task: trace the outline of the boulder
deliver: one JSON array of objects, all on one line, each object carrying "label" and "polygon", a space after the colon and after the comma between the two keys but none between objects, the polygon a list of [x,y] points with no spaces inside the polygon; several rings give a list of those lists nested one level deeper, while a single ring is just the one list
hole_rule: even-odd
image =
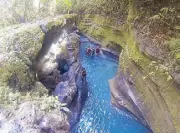
[{"label": "boulder", "polygon": [[75,80],[73,84],[74,84],[72,87],[72,83],[70,87],[70,83],[67,82],[69,81],[64,81],[66,82],[62,82],[58,83],[56,87],[54,92],[52,93],[56,96],[58,96],[59,100],[63,103],[67,103],[69,106],[70,102],[71,104],[77,92],[77,91]]},{"label": "boulder", "polygon": [[0,66],[0,70],[1,74],[0,80],[1,84],[8,85],[11,87],[21,91],[26,91],[31,89],[35,83],[35,73],[32,69],[32,63],[35,59],[42,46],[42,40],[44,36],[44,34],[39,27],[39,25],[32,24],[29,24],[25,25],[20,25],[22,26],[15,29],[5,29],[0,32],[0,42],[1,40],[0,55],[0,62],[3,62]]},{"label": "boulder", "polygon": [[0,132],[4,132],[23,133],[41,133],[44,131],[48,132],[49,133],[50,130],[55,133],[63,132],[68,133],[69,133],[69,126],[68,122],[67,117],[64,113],[56,110],[53,110],[47,113],[41,107],[41,102],[33,101],[35,102],[30,101],[29,102],[25,102],[19,105],[18,105],[17,109],[12,108],[8,109],[1,109],[0,114],[0,121],[1,123]]}]

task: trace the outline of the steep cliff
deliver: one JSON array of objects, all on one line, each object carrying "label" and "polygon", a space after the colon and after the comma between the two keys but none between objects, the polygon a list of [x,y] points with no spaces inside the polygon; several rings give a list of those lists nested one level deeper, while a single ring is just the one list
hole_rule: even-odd
[{"label": "steep cliff", "polygon": [[[63,132],[68,133],[70,130],[70,126],[68,117],[70,117],[70,111],[67,107],[67,104],[60,102],[57,96],[50,96],[46,87],[40,83],[39,79],[37,75],[39,70],[39,64],[48,51],[52,45],[54,41],[56,41],[63,31],[70,29],[69,31],[71,34],[73,25],[76,19],[76,15],[74,14],[69,15],[64,15],[55,17],[48,20],[44,20],[33,23],[24,24],[11,26],[1,30],[0,33],[0,39],[1,43],[0,50],[0,73],[1,71],[0,80],[0,132],[23,132],[30,133],[34,132],[38,133],[43,132]],[[79,36],[72,34],[69,38],[70,44],[79,46]],[[55,54],[56,51],[58,55],[59,54],[64,54],[65,50],[63,46],[63,48],[59,48],[51,54]],[[80,71],[82,69],[78,65],[74,65],[70,64],[73,66],[72,71],[75,69]],[[73,81],[72,88],[76,86],[75,77]],[[77,58],[76,52],[74,52],[73,56]],[[73,95],[69,99],[75,99]],[[77,76],[76,72],[73,77]],[[66,92],[66,97],[69,96]],[[51,63],[49,67],[51,67]],[[80,108],[78,111],[80,112]]]},{"label": "steep cliff", "polygon": [[[119,66],[119,71],[116,77],[110,81],[110,83],[112,94],[112,101],[116,106],[121,107],[125,101],[125,107],[135,114],[139,119],[143,117],[155,133],[176,133],[180,132],[180,114],[178,113],[180,109],[180,93],[179,89],[180,83],[179,74],[180,76],[179,56],[179,48],[180,44],[179,39],[179,24],[178,26],[179,19],[178,12],[179,14],[178,1],[146,1],[144,2],[136,0],[129,0],[125,7],[126,9],[123,14],[123,19],[116,17],[117,15],[112,16],[108,15],[104,16],[102,12],[94,14],[81,15],[82,20],[79,21],[79,29],[88,35],[93,37],[101,42],[104,47],[109,47],[112,49],[116,50],[119,44],[123,49],[120,55]],[[168,16],[174,17],[172,21]]]}]

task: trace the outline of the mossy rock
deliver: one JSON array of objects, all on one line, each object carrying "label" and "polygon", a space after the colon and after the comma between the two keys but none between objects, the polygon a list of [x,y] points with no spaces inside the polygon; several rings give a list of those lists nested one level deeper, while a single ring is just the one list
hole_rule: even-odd
[{"label": "mossy rock", "polygon": [[35,82],[35,72],[28,67],[24,62],[16,58],[17,61],[13,60],[12,61],[7,63],[0,68],[0,74],[1,72],[0,79],[0,83],[4,85],[9,86],[12,88],[15,88],[20,91],[27,91],[31,89]]},{"label": "mossy rock", "polygon": [[180,48],[180,39],[178,38],[171,38],[170,41],[167,42],[170,49],[172,51]]},{"label": "mossy rock", "polygon": [[1,52],[6,54],[8,58],[5,59],[4,63],[0,68],[1,75],[0,76],[0,81],[3,85],[8,86],[9,86],[15,90],[23,91],[27,91],[31,89],[33,86],[35,82],[35,72],[32,68],[33,63],[38,53],[42,47],[42,41],[44,37],[44,33],[40,29],[39,25],[31,24],[27,24],[29,25],[22,25],[11,29],[11,28],[7,29],[7,31],[3,33],[6,33],[4,34],[0,34],[0,38],[1,40],[2,46],[0,49]]},{"label": "mossy rock", "polygon": [[77,16],[76,14],[68,14],[55,18],[51,21],[46,24],[47,29],[50,30],[56,27],[62,27],[70,22],[71,23],[72,22],[76,22]]},{"label": "mossy rock", "polygon": [[41,96],[39,97],[46,95],[48,95],[48,89],[40,82],[36,82],[34,87],[31,91],[31,92],[33,95],[34,96]]},{"label": "mossy rock", "polygon": [[180,61],[180,53],[176,53],[175,58]]},{"label": "mossy rock", "polygon": [[[174,83],[172,78],[168,71],[169,70],[163,70],[158,66],[164,65],[159,62],[154,66],[149,67],[153,59],[148,56],[143,54],[140,50],[139,45],[140,43],[136,36],[136,31],[132,27],[131,23],[135,16],[136,12],[134,9],[129,10],[129,14],[127,22],[123,25],[118,25],[114,20],[116,19],[101,16],[97,15],[86,15],[82,18],[85,20],[88,20],[88,25],[85,25],[86,21],[80,21],[79,26],[80,30],[88,35],[93,37],[100,41],[104,47],[108,44],[116,44],[120,45],[123,49],[120,58],[120,65],[119,71],[123,71],[124,73],[129,72],[135,79],[136,95],[143,104],[143,106],[151,112],[146,118],[152,128],[154,132],[160,133],[168,131],[173,132],[180,130],[178,117],[178,112],[180,108],[178,104],[180,100],[179,91],[176,89],[178,88]],[[171,39],[170,44],[170,50],[173,51],[173,55],[175,55],[176,60],[180,60],[179,49],[179,39]],[[129,7],[133,7],[134,3],[130,0]],[[158,107],[162,110],[157,110]],[[142,111],[145,115],[147,113]],[[91,20],[91,26],[89,24]],[[148,77],[145,80],[144,77]],[[161,117],[158,116],[161,115]]]},{"label": "mossy rock", "polygon": [[63,25],[64,21],[63,19],[58,19],[60,20],[54,20],[50,22],[46,25],[47,29],[50,30],[54,27],[61,26]]},{"label": "mossy rock", "polygon": [[[0,79],[0,83],[6,86],[10,86],[10,88],[14,88],[14,90],[25,91],[27,91],[33,88],[35,84],[36,80],[35,72],[34,67],[36,62],[36,58],[40,51],[42,47],[42,45],[45,35],[42,31],[39,24],[37,23],[33,23],[29,24],[25,24],[15,25],[2,30],[1,29],[0,35],[0,39],[1,43],[0,52],[2,55],[0,59],[1,61],[5,54],[7,57],[0,65],[0,74],[1,72]],[[50,30],[54,27],[58,26],[62,28],[68,24],[72,25],[76,20],[77,15],[75,14],[67,14],[69,15],[64,15],[45,21],[47,24],[48,29]]]},{"label": "mossy rock", "polygon": [[115,19],[111,18],[106,18],[99,15],[85,15],[83,20],[88,18],[92,20],[91,21],[92,24],[88,26],[84,26],[85,22],[83,21],[80,22],[79,25],[78,24],[80,30],[102,42],[102,46],[105,47],[109,45],[112,46],[110,45],[116,44],[121,46],[128,54],[128,58],[130,58],[136,62],[142,68],[149,65],[150,61],[151,60],[140,52],[138,47],[138,43],[134,38],[134,32],[131,28],[130,24],[120,25],[116,24]]},{"label": "mossy rock", "polygon": [[9,29],[9,30],[5,32],[7,34],[2,34],[0,33],[1,37],[0,35],[1,42],[3,47],[0,50],[1,51],[7,53],[16,52],[22,54],[25,58],[29,58],[30,60],[34,60],[38,53],[42,47],[42,42],[44,37],[44,33],[42,32],[40,27],[38,26],[40,25],[29,24],[31,25],[21,25],[21,27]]}]

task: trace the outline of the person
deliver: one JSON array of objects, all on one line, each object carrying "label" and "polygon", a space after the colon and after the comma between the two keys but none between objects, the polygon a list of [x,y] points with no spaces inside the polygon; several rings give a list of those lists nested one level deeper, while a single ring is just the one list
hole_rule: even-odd
[{"label": "person", "polygon": [[91,54],[92,50],[90,46],[87,48],[86,49],[86,53],[89,57]]},{"label": "person", "polygon": [[87,74],[85,68],[82,68],[81,74],[82,78],[82,82],[85,81],[86,81],[86,76]]},{"label": "person", "polygon": [[100,52],[100,48],[98,46],[96,49],[96,54],[99,54]]},{"label": "person", "polygon": [[95,55],[95,48],[92,48],[92,56]]}]

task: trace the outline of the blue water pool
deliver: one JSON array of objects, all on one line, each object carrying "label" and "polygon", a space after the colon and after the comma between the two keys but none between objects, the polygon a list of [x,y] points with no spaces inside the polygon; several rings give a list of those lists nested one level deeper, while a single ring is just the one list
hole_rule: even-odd
[{"label": "blue water pool", "polygon": [[91,57],[87,57],[85,54],[85,48],[89,46],[95,46],[95,45],[88,41],[88,39],[82,36],[81,37],[81,46],[80,51],[81,51],[80,55],[82,64],[85,69],[86,69],[87,73],[87,78],[89,89],[88,97],[84,107],[83,108],[82,113],[80,117],[80,121],[77,124],[73,130],[73,133],[150,133],[150,131],[140,123],[133,118],[132,116],[125,112],[117,109],[111,104],[110,99],[110,91],[109,87],[108,80],[114,77],[116,72],[117,72],[118,66],[118,62],[113,59],[102,54],[97,56]]}]

